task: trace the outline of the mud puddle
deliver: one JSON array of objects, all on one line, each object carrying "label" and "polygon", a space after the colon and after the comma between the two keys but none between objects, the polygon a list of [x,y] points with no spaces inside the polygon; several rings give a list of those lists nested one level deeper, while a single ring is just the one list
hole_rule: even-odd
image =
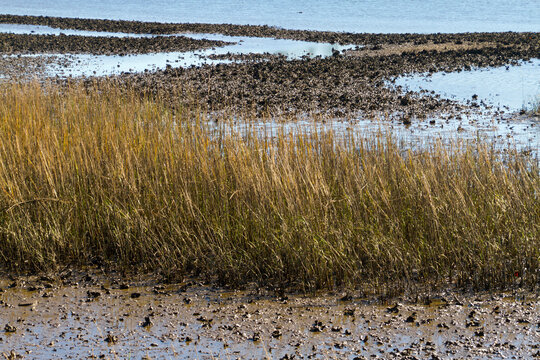
[{"label": "mud puddle", "polygon": [[508,293],[476,295],[472,297],[451,294],[426,297],[419,304],[396,300],[384,305],[360,297],[337,294],[312,297],[305,296],[273,297],[257,291],[245,292],[228,292],[191,283],[168,285],[144,285],[119,281],[95,281],[91,276],[77,282],[49,279],[25,282],[1,282],[0,305],[0,353],[28,358],[159,358],[200,359],[225,358],[233,359],[350,358],[461,358],[469,356],[480,359],[502,359],[510,357],[529,358],[540,355],[540,301],[537,294]]}]

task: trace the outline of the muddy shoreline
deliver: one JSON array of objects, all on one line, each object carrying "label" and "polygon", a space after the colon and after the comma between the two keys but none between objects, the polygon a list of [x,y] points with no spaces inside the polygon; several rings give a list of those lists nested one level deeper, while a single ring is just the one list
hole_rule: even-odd
[{"label": "muddy shoreline", "polygon": [[168,284],[152,283],[151,279],[138,276],[131,280],[115,274],[104,275],[64,271],[55,276],[47,276],[0,280],[0,303],[1,311],[0,352],[6,356],[78,358],[84,356],[91,358],[168,358],[274,358],[281,359],[304,358],[382,358],[405,359],[428,358],[434,359],[467,357],[501,359],[509,357],[530,358],[540,357],[540,323],[537,315],[540,310],[539,295],[519,288],[503,293],[470,293],[448,292],[412,297],[384,299],[370,298],[361,293],[328,293],[312,295],[277,295],[257,289],[246,291],[228,291],[190,281]]},{"label": "muddy shoreline", "polygon": [[352,51],[325,59],[309,59],[289,61],[281,59],[267,61],[202,67],[194,69],[169,69],[146,74],[127,74],[117,78],[153,92],[181,94],[183,99],[194,98],[199,105],[205,105],[211,110],[235,109],[251,109],[258,113],[284,114],[297,113],[315,113],[339,117],[354,116],[359,113],[369,117],[377,117],[382,113],[395,114],[402,118],[421,120],[435,113],[443,113],[454,118],[479,108],[479,104],[463,104],[429,93],[405,93],[391,86],[393,79],[403,74],[444,71],[448,72],[479,67],[498,66],[515,63],[519,60],[540,57],[540,46],[531,45],[526,47],[492,46],[471,49],[429,50],[415,50],[405,46],[405,51],[386,55],[368,54],[369,50]]}]

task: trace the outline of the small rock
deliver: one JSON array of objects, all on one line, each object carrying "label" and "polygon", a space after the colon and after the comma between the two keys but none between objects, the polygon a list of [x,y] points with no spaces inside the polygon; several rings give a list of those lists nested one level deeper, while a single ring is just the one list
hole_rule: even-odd
[{"label": "small rock", "polygon": [[412,323],[416,321],[416,312],[414,312],[406,318],[405,322],[408,323]]},{"label": "small rock", "polygon": [[142,321],[140,324],[141,327],[149,327],[153,325],[153,324],[149,316],[146,316],[143,323]]},{"label": "small rock", "polygon": [[6,324],[4,328],[4,331],[8,333],[13,333],[17,331],[17,328],[16,327],[9,324]]},{"label": "small rock", "polygon": [[27,302],[19,303],[18,306],[21,307],[26,307],[35,306],[36,304],[35,300],[34,302]]},{"label": "small rock", "polygon": [[466,325],[467,329],[469,327],[479,327],[480,325],[480,324],[479,320],[475,319],[474,319],[470,321],[468,321],[467,320]]},{"label": "small rock", "polygon": [[398,313],[399,311],[400,304],[398,303],[397,303],[392,307],[390,307],[386,309],[386,312],[391,313]]},{"label": "small rock", "polygon": [[88,290],[87,292],[87,296],[90,298],[94,299],[99,297],[101,296],[101,292],[97,291]]},{"label": "small rock", "polygon": [[118,337],[109,333],[105,339],[106,342],[111,344],[115,344],[118,340]]},{"label": "small rock", "polygon": [[475,336],[483,337],[485,334],[484,330],[482,329],[480,329],[474,332]]},{"label": "small rock", "polygon": [[315,321],[310,329],[310,332],[315,332],[313,333],[321,332],[323,331],[325,327],[321,321]]},{"label": "small rock", "polygon": [[256,342],[261,340],[261,337],[259,332],[254,332],[254,333],[251,339],[252,341]]}]

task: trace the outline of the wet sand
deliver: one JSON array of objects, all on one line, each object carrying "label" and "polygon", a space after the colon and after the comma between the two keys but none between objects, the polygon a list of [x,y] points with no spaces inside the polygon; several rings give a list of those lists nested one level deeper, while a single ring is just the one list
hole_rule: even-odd
[{"label": "wet sand", "polygon": [[448,293],[425,295],[415,298],[397,298],[381,300],[357,293],[327,293],[316,296],[294,295],[279,297],[261,290],[229,292],[188,281],[178,284],[156,285],[147,279],[129,280],[120,277],[76,274],[65,272],[56,277],[34,277],[0,281],[1,332],[0,337],[0,353],[27,358],[113,358],[258,359],[262,358],[283,359],[301,358],[360,359],[386,358],[399,359],[459,359],[469,357],[479,359],[532,358],[540,357],[540,295],[516,289],[506,293],[478,293],[474,294]]}]

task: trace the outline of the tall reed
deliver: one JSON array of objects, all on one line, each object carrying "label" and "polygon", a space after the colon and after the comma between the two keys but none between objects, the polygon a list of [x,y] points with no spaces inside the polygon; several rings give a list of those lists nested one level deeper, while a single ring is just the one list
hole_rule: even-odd
[{"label": "tall reed", "polygon": [[98,262],[108,266],[141,271],[162,271],[171,276],[194,275],[216,280],[221,284],[238,287],[252,281],[262,285],[310,289],[398,284],[407,285],[471,285],[484,288],[512,285],[518,278],[531,286],[539,282],[540,242],[540,175],[537,162],[512,153],[502,158],[486,144],[456,145],[452,150],[439,144],[417,151],[403,151],[392,137],[378,136],[365,138],[319,131],[288,133],[278,130],[274,136],[262,136],[255,130],[236,131],[232,125],[214,125],[196,111],[171,110],[157,99],[141,98],[136,91],[112,84],[98,88],[75,86],[65,88],[36,84],[3,84],[0,93],[0,266],[8,271],[43,271],[69,264],[77,266]]}]

